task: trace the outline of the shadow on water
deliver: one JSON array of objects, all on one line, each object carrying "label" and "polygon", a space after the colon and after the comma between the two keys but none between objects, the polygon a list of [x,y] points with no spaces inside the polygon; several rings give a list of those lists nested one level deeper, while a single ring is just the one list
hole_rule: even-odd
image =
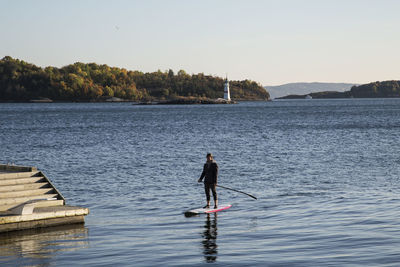
[{"label": "shadow on water", "polygon": [[82,224],[72,224],[74,225],[58,226],[52,227],[10,232],[0,234],[0,265],[6,264],[9,261],[20,266],[46,266],[51,265],[54,257],[60,252],[69,252],[78,250],[89,247],[88,234],[88,229]]},{"label": "shadow on water", "polygon": [[216,262],[217,258],[218,249],[217,240],[217,213],[211,214],[213,215],[208,214],[206,215],[206,219],[204,227],[204,230],[202,234],[203,240],[202,240],[204,259],[209,263]]}]

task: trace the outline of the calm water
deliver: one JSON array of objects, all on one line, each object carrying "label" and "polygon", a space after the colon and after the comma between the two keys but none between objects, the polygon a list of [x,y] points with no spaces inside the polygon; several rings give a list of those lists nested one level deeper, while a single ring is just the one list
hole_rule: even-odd
[{"label": "calm water", "polygon": [[[166,106],[136,106],[126,103],[76,104],[0,104],[0,162],[36,166],[47,174],[67,199],[67,204],[88,207],[92,213],[86,219],[85,226],[62,227],[0,235],[0,265],[19,266],[110,266],[166,266],[232,265],[243,266],[400,266],[400,141],[400,99],[383,99],[377,100],[328,100],[260,102],[249,102],[236,105]],[[213,152],[220,168],[219,184],[242,190],[257,196],[258,200],[219,188],[220,202],[234,205],[230,210],[213,215],[185,218],[182,213],[187,209],[204,205],[203,187],[197,183],[207,152]]]}]

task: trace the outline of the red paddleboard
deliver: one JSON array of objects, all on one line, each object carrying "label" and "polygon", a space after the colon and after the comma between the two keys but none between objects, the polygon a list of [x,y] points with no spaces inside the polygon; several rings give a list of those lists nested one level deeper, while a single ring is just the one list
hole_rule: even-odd
[{"label": "red paddleboard", "polygon": [[219,205],[218,208],[199,208],[186,211],[185,214],[186,216],[202,214],[207,213],[213,213],[221,211],[228,209],[233,205],[230,204],[227,204],[223,205]]}]

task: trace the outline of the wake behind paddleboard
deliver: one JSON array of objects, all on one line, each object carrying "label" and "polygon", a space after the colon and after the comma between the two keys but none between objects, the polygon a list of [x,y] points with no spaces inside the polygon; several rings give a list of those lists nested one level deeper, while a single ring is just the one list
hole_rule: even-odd
[{"label": "wake behind paddleboard", "polygon": [[233,205],[230,204],[227,204],[223,205],[219,205],[218,208],[214,209],[215,208],[200,208],[189,210],[185,212],[185,216],[190,216],[202,214],[207,213],[213,213],[228,209]]}]

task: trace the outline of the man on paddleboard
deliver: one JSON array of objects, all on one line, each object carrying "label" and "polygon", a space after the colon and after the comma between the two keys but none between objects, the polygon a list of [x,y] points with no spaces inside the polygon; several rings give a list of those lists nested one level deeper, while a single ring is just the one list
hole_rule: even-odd
[{"label": "man on paddleboard", "polygon": [[214,202],[214,208],[217,208],[218,204],[217,194],[216,189],[218,174],[218,166],[213,157],[211,153],[208,153],[206,157],[207,157],[207,162],[204,164],[203,171],[200,178],[199,177],[198,182],[202,182],[203,178],[205,178],[204,181],[204,185],[207,202],[207,205],[203,208],[209,208],[210,204],[210,190],[212,191]]}]

